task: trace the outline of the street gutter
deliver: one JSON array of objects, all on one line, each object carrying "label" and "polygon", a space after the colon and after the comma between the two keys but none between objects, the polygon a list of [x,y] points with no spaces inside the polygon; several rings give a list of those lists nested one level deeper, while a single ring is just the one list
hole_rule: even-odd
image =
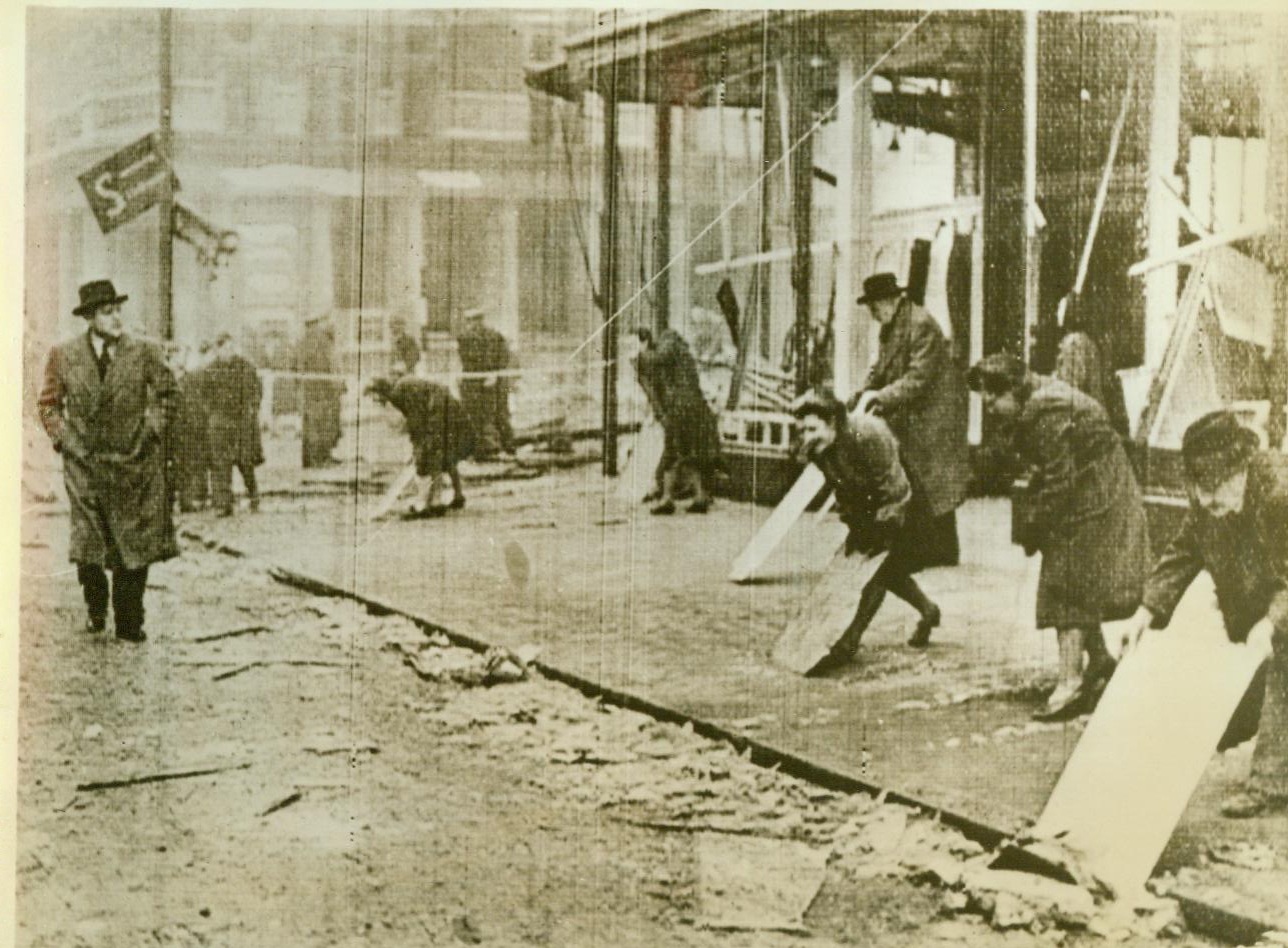
[{"label": "street gutter", "polygon": [[[537,660],[530,665],[545,677],[575,689],[587,697],[628,710],[640,712],[662,722],[691,726],[696,734],[708,739],[727,743],[758,766],[782,772],[834,792],[861,793],[916,810],[956,830],[987,849],[998,850],[1012,835],[971,817],[823,765],[769,743],[727,729],[715,723],[616,688],[605,686],[582,676]],[[1247,946],[1258,941],[1262,934],[1282,926],[1213,904],[1195,891],[1182,889],[1167,894],[1179,903],[1189,931],[1230,944]],[[383,601],[281,566],[268,564],[269,574],[277,581],[310,594],[359,602],[374,615],[397,615],[412,622],[425,631],[441,634],[454,645],[482,653],[495,646],[489,642],[451,630],[428,618]],[[186,527],[179,534],[211,551],[237,558],[248,558],[245,552]]]}]

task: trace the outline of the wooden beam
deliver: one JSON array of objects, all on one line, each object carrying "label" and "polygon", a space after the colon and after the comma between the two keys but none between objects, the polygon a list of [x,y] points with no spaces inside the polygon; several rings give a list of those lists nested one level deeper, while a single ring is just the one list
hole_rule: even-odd
[{"label": "wooden beam", "polygon": [[1267,228],[1273,226],[1273,221],[1260,224],[1246,226],[1221,234],[1216,234],[1185,245],[1172,252],[1157,258],[1149,258],[1138,262],[1130,266],[1126,272],[1129,277],[1140,276],[1162,267],[1183,262],[1204,252],[1257,236],[1265,232]]}]

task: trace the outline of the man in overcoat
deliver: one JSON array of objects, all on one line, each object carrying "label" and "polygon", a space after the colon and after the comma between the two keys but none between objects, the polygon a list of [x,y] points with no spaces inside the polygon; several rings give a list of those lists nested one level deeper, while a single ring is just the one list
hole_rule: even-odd
[{"label": "man in overcoat", "polygon": [[80,287],[80,304],[72,311],[89,323],[88,332],[57,345],[50,354],[38,403],[41,422],[63,459],[65,483],[70,503],[70,560],[75,564],[88,612],[87,630],[95,633],[104,631],[110,597],[117,639],[133,642],[145,641],[143,600],[149,565],[178,555],[166,468],[168,427],[176,385],[159,347],[124,334],[120,307],[129,297],[118,294],[110,280],[95,280]]},{"label": "man in overcoat", "polygon": [[[499,374],[486,378],[465,378],[460,383],[461,402],[469,415],[477,438],[476,456],[482,458],[494,455],[499,451],[512,454],[516,447],[510,416],[509,396],[510,388],[509,379]],[[505,336],[486,325],[486,315],[483,309],[473,308],[465,313],[465,328],[457,337],[458,351],[463,371],[467,373],[484,373],[499,372],[510,368],[510,353]]]},{"label": "man in overcoat", "polygon": [[307,323],[297,356],[296,370],[308,376],[300,380],[303,446],[302,444],[302,464],[304,468],[319,468],[339,463],[332,454],[341,437],[341,401],[345,386],[341,380],[321,377],[334,374],[336,370],[334,359],[334,332],[321,316]]},{"label": "man in overcoat", "polygon": [[206,359],[206,354],[176,349],[169,364],[178,382],[170,438],[179,508],[183,512],[193,512],[205,506],[209,499],[208,426],[206,408],[197,387]]},{"label": "man in overcoat", "polygon": [[[1165,628],[1188,587],[1202,570],[1211,575],[1229,639],[1272,653],[1231,726],[1248,725],[1239,740],[1258,732],[1249,779],[1223,802],[1222,811],[1227,817],[1244,818],[1288,808],[1288,462],[1281,453],[1261,450],[1255,433],[1241,425],[1233,412],[1215,411],[1192,423],[1182,438],[1182,458],[1191,501],[1183,523],[1164,554],[1154,565],[1144,589],[1143,605],[1123,631],[1124,645],[1131,648],[1146,628]],[[1221,745],[1236,744],[1228,731]],[[1242,714],[1252,721],[1236,721]]]},{"label": "man in overcoat", "polygon": [[216,340],[214,360],[200,373],[199,390],[208,415],[209,463],[211,471],[213,503],[220,516],[230,516],[233,512],[232,475],[234,466],[239,471],[253,512],[258,509],[258,492],[255,468],[264,462],[259,420],[263,389],[257,370],[248,359],[236,352],[230,334],[224,333]]},{"label": "man in overcoat", "polygon": [[866,305],[881,328],[878,356],[862,388],[851,400],[850,407],[882,415],[899,442],[901,460],[916,494],[924,501],[929,518],[921,539],[927,566],[957,564],[959,556],[955,511],[965,499],[970,475],[967,444],[968,395],[949,343],[933,318],[920,306],[908,299],[893,273],[879,273],[864,280],[864,293],[856,302]]}]

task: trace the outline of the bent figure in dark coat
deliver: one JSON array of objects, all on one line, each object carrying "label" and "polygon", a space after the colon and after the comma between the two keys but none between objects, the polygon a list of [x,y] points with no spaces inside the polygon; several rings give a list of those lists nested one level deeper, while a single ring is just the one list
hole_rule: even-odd
[{"label": "bent figure in dark coat", "polygon": [[217,342],[213,361],[199,373],[198,389],[208,412],[208,430],[213,503],[220,516],[229,516],[233,513],[232,474],[234,467],[239,471],[248,496],[251,510],[258,510],[258,488],[254,469],[264,462],[259,420],[263,389],[259,374],[251,362],[234,351],[231,337],[224,333]]},{"label": "bent figure in dark coat", "polygon": [[144,595],[149,565],[178,555],[166,469],[169,429],[175,389],[174,379],[159,348],[123,334],[120,307],[127,297],[117,294],[110,280],[89,282],[80,288],[81,304],[73,311],[90,322],[89,332],[56,346],[50,354],[38,403],[41,422],[63,459],[66,488],[70,502],[70,560],[75,564],[89,614],[88,630],[104,631],[109,597],[107,570],[113,573],[110,592],[117,638],[133,642],[144,641]]},{"label": "bent figure in dark coat", "polygon": [[[1016,357],[997,353],[971,368],[968,379],[972,388],[981,392],[986,413],[1013,426],[1014,446],[1028,470],[1028,487],[1016,500],[1015,538],[1029,555],[1042,552],[1036,619],[1037,628],[1056,628],[1060,654],[1060,679],[1040,719],[1061,721],[1077,715],[1093,705],[1114,667],[1101,635],[1101,622],[1129,617],[1138,606],[1150,554],[1143,498],[1121,443],[1101,405],[1061,380],[1030,374]],[[1084,651],[1090,657],[1084,674],[1082,665]]]},{"label": "bent figure in dark coat", "polygon": [[920,619],[909,645],[920,648],[928,646],[932,630],[940,623],[940,608],[928,598],[912,576],[924,566],[922,534],[930,515],[923,501],[917,498],[899,458],[899,446],[888,426],[879,418],[861,412],[847,420],[844,405],[832,396],[810,393],[798,400],[793,409],[804,428],[801,453],[820,468],[833,491],[842,521],[849,527],[845,550],[847,556],[858,552],[870,556],[888,550],[887,557],[862,592],[856,613],[842,638],[814,672],[823,671],[853,659],[863,634],[890,591],[917,609]]},{"label": "bent figure in dark coat", "polygon": [[651,512],[664,515],[674,513],[676,496],[682,484],[692,489],[693,500],[687,509],[694,513],[705,513],[710,507],[710,482],[720,464],[720,442],[715,417],[702,392],[696,363],[683,337],[674,330],[667,329],[655,341],[650,330],[640,329],[635,333],[643,346],[634,361],[638,378],[664,430],[663,456],[658,467],[661,484],[661,497]]},{"label": "bent figure in dark coat", "polygon": [[922,538],[928,565],[954,565],[960,560],[955,512],[964,500],[970,475],[967,436],[969,400],[960,369],[953,358],[952,348],[935,321],[924,309],[905,296],[893,273],[881,273],[868,278],[858,302],[867,305],[874,319],[881,325],[879,354],[862,388],[851,400],[851,406],[883,416],[899,443],[901,460],[916,494],[922,499],[930,518]]},{"label": "bent figure in dark coat", "polygon": [[406,375],[396,380],[376,379],[365,390],[379,402],[396,408],[404,417],[408,436],[412,444],[417,476],[420,481],[420,498],[409,513],[413,517],[440,516],[448,509],[437,504],[438,486],[441,475],[449,476],[453,491],[450,509],[464,508],[465,500],[458,465],[472,451],[472,435],[468,417],[461,404],[446,387],[415,376]]},{"label": "bent figure in dark coat", "polygon": [[1260,450],[1256,433],[1241,426],[1233,413],[1218,410],[1194,422],[1183,435],[1182,456],[1191,502],[1182,526],[1148,576],[1142,606],[1124,631],[1124,646],[1130,648],[1147,627],[1165,628],[1184,593],[1201,570],[1211,574],[1229,640],[1272,652],[1221,743],[1228,747],[1258,732],[1250,774],[1243,787],[1226,798],[1221,809],[1228,817],[1248,817],[1288,807],[1288,461],[1281,454]]}]

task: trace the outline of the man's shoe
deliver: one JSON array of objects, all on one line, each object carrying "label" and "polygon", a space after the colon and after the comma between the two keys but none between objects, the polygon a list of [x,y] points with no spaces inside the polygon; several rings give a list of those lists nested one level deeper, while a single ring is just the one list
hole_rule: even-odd
[{"label": "man's shoe", "polygon": [[233,508],[229,507],[224,507],[219,510],[216,516],[219,518],[225,518],[232,517],[234,512]]},{"label": "man's shoe", "polygon": [[87,619],[85,627],[85,632],[89,634],[101,634],[105,632],[106,628],[106,617],[94,617],[92,616]]},{"label": "man's shoe", "polygon": [[466,505],[466,500],[463,496],[455,495],[449,505],[449,509],[458,510],[463,509]]},{"label": "man's shoe", "polygon": [[711,501],[708,497],[703,499],[693,501],[687,508],[688,513],[700,514],[704,514],[708,512],[711,506]]},{"label": "man's shoe", "polygon": [[1234,819],[1252,818],[1281,810],[1288,806],[1288,797],[1274,797],[1254,788],[1246,788],[1227,795],[1222,802],[1220,809],[1223,816]]},{"label": "man's shoe", "polygon": [[654,515],[673,515],[676,511],[676,506],[673,501],[668,500],[656,505],[650,509],[650,513]]},{"label": "man's shoe", "polygon": [[942,613],[938,606],[932,604],[930,611],[923,615],[915,628],[914,633],[907,643],[910,647],[921,649],[928,647],[931,639],[932,631],[940,625],[942,620]]},{"label": "man's shoe", "polygon": [[142,629],[132,630],[125,630],[117,629],[115,636],[118,640],[134,643],[141,643],[146,641],[147,637]]},{"label": "man's shoe", "polygon": [[258,512],[260,508],[259,497],[251,497],[248,504],[250,512]]}]

